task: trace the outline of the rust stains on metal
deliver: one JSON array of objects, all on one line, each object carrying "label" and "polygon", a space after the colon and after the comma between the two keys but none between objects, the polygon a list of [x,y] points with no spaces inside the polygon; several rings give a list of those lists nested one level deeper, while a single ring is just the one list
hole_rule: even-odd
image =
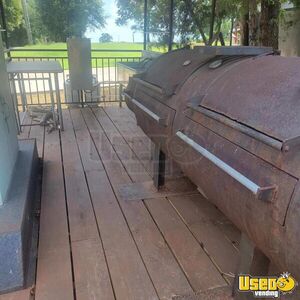
[{"label": "rust stains on metal", "polygon": [[300,280],[300,241],[299,237],[300,219],[300,150],[300,58],[284,58],[273,54],[269,48],[221,47],[210,47],[191,50],[177,50],[161,56],[150,65],[148,70],[137,78],[131,78],[125,96],[129,108],[135,113],[138,123],[148,136],[161,147],[162,151],[177,162],[183,171],[214,204],[245,233],[253,240],[259,249],[280,267],[289,270]]}]

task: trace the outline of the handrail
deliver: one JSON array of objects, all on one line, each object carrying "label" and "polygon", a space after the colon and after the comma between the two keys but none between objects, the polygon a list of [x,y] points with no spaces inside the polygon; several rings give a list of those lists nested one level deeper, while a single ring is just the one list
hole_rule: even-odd
[{"label": "handrail", "polygon": [[135,99],[131,97],[128,93],[124,92],[123,91],[123,95],[127,97],[128,101],[129,100],[136,106],[140,109],[147,115],[150,117],[159,124],[163,126],[167,126],[166,121],[166,119],[161,117],[152,111],[144,105]]},{"label": "handrail", "polygon": [[233,168],[203,147],[182,132],[177,130],[176,136],[180,138],[184,142],[212,163],[234,179],[251,192],[252,192],[257,199],[264,201],[271,202],[275,196],[277,189],[277,185],[272,185],[264,187],[261,187],[251,180]]},{"label": "handrail", "polygon": [[[120,88],[120,81],[118,69],[118,62],[123,62],[139,61],[142,59],[141,55],[142,51],[138,50],[114,50],[109,54],[110,49],[98,49],[96,50],[92,50],[92,56],[91,58],[93,74],[97,83],[97,88],[85,98],[86,103],[92,103],[113,102],[120,103],[123,99],[119,90]],[[34,49],[13,48],[9,49],[12,56],[12,61],[56,61],[60,62],[64,71],[60,77],[60,86],[64,88],[64,101],[61,103],[74,103],[79,102],[79,96],[71,90],[70,85],[68,82],[68,72],[69,68],[68,59],[68,54],[67,49],[45,49]],[[26,87],[26,92],[28,96],[28,105],[45,105],[49,104],[48,86],[39,81],[34,78]]]},{"label": "handrail", "polygon": [[[16,59],[52,59],[66,59],[69,57],[67,56],[29,56],[25,55],[27,56],[14,56],[11,58]],[[138,59],[142,57],[135,57],[137,56],[131,57],[113,56],[92,56],[91,59],[123,59],[126,63],[126,59]]]},{"label": "handrail", "polygon": [[[9,50],[13,52],[67,52],[67,49],[50,49],[40,48],[42,49],[36,48],[31,48],[33,49],[25,48],[21,48],[17,47],[19,48],[10,48]],[[142,53],[143,51],[144,50],[132,49],[91,49],[91,52],[116,52],[137,53]]]}]

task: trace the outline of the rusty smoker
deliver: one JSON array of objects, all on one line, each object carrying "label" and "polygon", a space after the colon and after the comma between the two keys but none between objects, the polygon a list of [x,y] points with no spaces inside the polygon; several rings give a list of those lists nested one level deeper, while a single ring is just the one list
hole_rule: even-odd
[{"label": "rusty smoker", "polygon": [[128,107],[135,113],[138,124],[153,141],[160,146],[164,153],[175,160],[183,171],[207,198],[211,201],[250,238],[263,253],[279,267],[292,273],[300,280],[300,192],[299,188],[300,164],[300,58],[286,58],[275,55],[270,48],[238,47],[197,47],[192,50],[177,50],[161,56],[155,60],[145,72],[130,79],[125,95]]}]

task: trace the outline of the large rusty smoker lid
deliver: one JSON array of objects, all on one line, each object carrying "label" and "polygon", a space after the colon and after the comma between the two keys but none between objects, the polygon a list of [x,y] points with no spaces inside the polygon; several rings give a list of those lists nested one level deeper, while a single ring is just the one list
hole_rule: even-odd
[{"label": "large rusty smoker lid", "polygon": [[231,56],[242,57],[262,55],[273,53],[272,49],[267,47],[225,47],[203,46],[197,46],[193,50],[187,49],[181,49],[164,54],[154,60],[145,73],[141,74],[140,79],[145,81],[161,89],[165,95],[170,96],[174,94],[179,87],[183,85],[190,75],[207,62],[217,56]]},{"label": "large rusty smoker lid", "polygon": [[264,56],[249,59],[242,61],[230,68],[230,71],[225,72],[207,89],[204,97],[201,102],[201,106],[226,116],[233,120],[246,125],[260,132],[283,142],[290,141],[299,145],[300,129],[300,63],[299,58],[286,58],[275,56]]}]

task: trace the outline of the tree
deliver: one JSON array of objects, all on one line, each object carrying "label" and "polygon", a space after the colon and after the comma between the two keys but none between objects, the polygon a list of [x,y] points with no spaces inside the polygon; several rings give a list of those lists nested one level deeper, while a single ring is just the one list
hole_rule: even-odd
[{"label": "tree", "polygon": [[113,41],[113,38],[110,34],[106,33],[102,33],[99,39],[99,42],[102,43],[108,43]]},{"label": "tree", "polygon": [[[266,46],[278,49],[279,20],[281,2],[285,2],[280,0],[242,0],[242,5],[240,22],[241,30],[241,44],[247,46],[245,45],[260,46]],[[261,7],[260,12],[258,10],[258,3]]]},{"label": "tree", "polygon": [[259,40],[261,45],[273,47],[274,49],[278,49],[279,22],[280,2],[280,0],[261,0],[261,10],[260,33],[260,38]]},{"label": "tree", "polygon": [[4,4],[6,23],[8,32],[12,32],[23,25],[23,16],[21,2],[18,0],[5,0],[3,4]]},{"label": "tree", "polygon": [[[200,40],[206,45],[211,45],[222,39],[223,32],[228,34],[232,33],[234,24],[238,23],[241,30],[241,45],[266,46],[271,46],[276,49],[278,48],[278,23],[280,12],[280,4],[287,0],[186,0],[175,0],[175,34],[180,37],[182,41]],[[167,40],[168,32],[169,0],[148,0],[149,30],[152,34],[157,36],[162,42]],[[144,0],[117,0],[118,10],[118,24],[123,24],[130,20],[135,20],[135,27],[142,31],[143,13]],[[290,0],[294,3],[299,5],[300,0]],[[231,24],[229,30],[227,24]]]},{"label": "tree", "polygon": [[42,20],[45,27],[45,31],[44,33],[51,41],[60,42],[65,42],[68,37],[76,36],[77,37],[83,37],[88,27],[89,28],[100,28],[104,26],[105,22],[105,18],[103,14],[102,4],[102,0],[67,0],[69,1],[61,0],[36,0],[38,12]]},{"label": "tree", "polygon": [[[201,40],[206,44],[212,44],[219,39],[222,28],[222,24],[226,21],[230,22],[232,17],[236,16],[237,4],[241,0],[175,0],[174,25],[175,35],[179,36],[183,43],[192,39]],[[148,0],[149,30],[152,35],[157,37],[161,42],[165,43],[168,39],[170,0],[162,0],[158,1],[152,0]],[[118,17],[117,24],[121,25],[125,24],[129,20],[135,20],[135,27],[141,31],[143,27],[143,14],[144,0],[117,0],[118,10]]]},{"label": "tree", "polygon": [[34,43],[39,42],[43,43],[47,41],[47,35],[48,37],[47,29],[44,24],[41,17],[38,9],[36,0],[28,0],[28,5],[29,17],[31,25],[32,32],[33,38]]},{"label": "tree", "polygon": [[259,33],[258,29],[259,20],[258,15],[257,0],[249,0],[249,39],[248,41],[250,46],[257,46],[259,41],[258,40],[259,35],[257,34]]},{"label": "tree", "polygon": [[26,31],[24,26],[23,13],[21,2],[20,0],[5,0],[3,3],[4,7],[6,22],[7,30],[9,41],[10,46],[19,46],[23,45],[27,43],[27,38]]},{"label": "tree", "polygon": [[28,4],[27,0],[21,0],[22,4],[23,15],[24,23],[26,31],[29,44],[33,44],[33,39],[31,26],[29,16],[28,8]]},{"label": "tree", "polygon": [[240,11],[240,21],[241,39],[241,45],[245,46],[249,46],[249,0],[242,0]]}]

